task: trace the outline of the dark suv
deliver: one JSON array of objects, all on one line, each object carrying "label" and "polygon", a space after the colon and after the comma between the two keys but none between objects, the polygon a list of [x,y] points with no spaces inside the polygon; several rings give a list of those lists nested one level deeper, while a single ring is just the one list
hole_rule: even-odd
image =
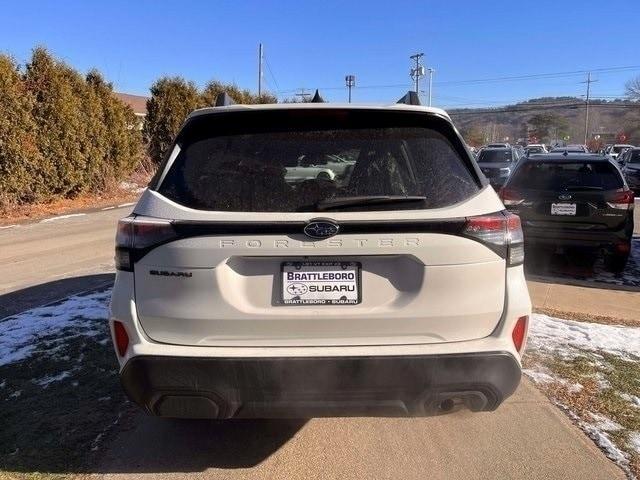
[{"label": "dark suv", "polygon": [[507,209],[521,217],[525,240],[525,247],[539,246],[550,247],[580,247],[594,250],[604,250],[606,267],[611,271],[620,272],[624,269],[630,253],[631,239],[633,232],[633,215],[634,197],[617,166],[609,158],[599,155],[573,154],[535,155],[522,160],[499,194]]},{"label": "dark suv", "polygon": [[488,147],[482,149],[479,153],[476,160],[485,176],[494,188],[498,189],[504,184],[513,170],[520,157],[518,150],[512,147],[506,147],[494,148]]}]

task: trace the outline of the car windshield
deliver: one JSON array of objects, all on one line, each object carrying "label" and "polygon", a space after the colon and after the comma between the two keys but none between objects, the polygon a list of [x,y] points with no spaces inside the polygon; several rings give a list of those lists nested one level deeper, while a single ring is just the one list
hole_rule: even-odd
[{"label": "car windshield", "polygon": [[567,162],[553,161],[547,162],[535,160],[525,163],[516,170],[511,181],[510,186],[523,189],[560,191],[584,188],[589,189],[593,188],[607,190],[622,188],[623,182],[619,171],[608,162],[601,161],[593,162]]},{"label": "car windshield", "polygon": [[[443,123],[435,123],[432,127],[418,126],[412,121],[365,117],[366,113],[344,111],[336,116],[312,114],[301,110],[296,112],[263,114],[258,119],[250,113],[237,114],[217,127],[203,119],[178,141],[181,150],[160,188],[160,193],[185,206],[203,210],[256,212],[263,211],[292,212],[321,211],[331,204],[331,209],[370,210],[436,208],[454,204],[477,192],[479,185],[463,146],[456,137],[442,130]],[[211,121],[223,120],[220,115],[212,115]],[[305,118],[312,123],[305,126]]]},{"label": "car windshield", "polygon": [[497,149],[495,150],[485,150],[481,151],[477,159],[478,163],[498,163],[511,162],[513,158],[511,149]]}]

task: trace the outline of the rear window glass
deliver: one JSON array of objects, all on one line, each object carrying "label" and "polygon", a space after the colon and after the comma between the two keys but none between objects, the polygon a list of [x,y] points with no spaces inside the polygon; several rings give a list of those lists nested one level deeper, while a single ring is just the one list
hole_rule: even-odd
[{"label": "rear window glass", "polygon": [[480,163],[497,163],[512,162],[512,150],[484,150],[480,152],[477,161]]},{"label": "rear window glass", "polygon": [[[331,210],[392,210],[443,207],[457,203],[478,192],[480,188],[477,177],[471,170],[469,159],[463,157],[464,148],[460,142],[449,138],[435,126],[418,126],[418,122],[394,121],[395,116],[376,118],[375,114],[342,113],[331,119],[326,110],[315,119],[310,112],[285,114],[236,114],[237,122],[215,118],[218,124],[203,124],[177,139],[181,150],[159,189],[160,194],[191,208],[216,211],[273,212],[299,212],[324,210],[317,205],[363,196],[364,202],[352,202]],[[416,201],[392,203],[366,203],[367,198],[381,196],[406,197],[426,197]],[[220,114],[211,117],[224,117]]]},{"label": "rear window glass", "polygon": [[562,190],[581,189],[579,188],[610,190],[624,187],[620,173],[614,166],[607,162],[554,162],[532,161],[521,165],[514,174],[509,186],[516,188],[539,190],[551,190],[555,191]]}]

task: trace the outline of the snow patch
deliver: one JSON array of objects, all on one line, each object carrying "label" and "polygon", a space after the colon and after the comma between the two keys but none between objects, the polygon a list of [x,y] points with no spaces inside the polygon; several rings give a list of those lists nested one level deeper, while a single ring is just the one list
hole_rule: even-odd
[{"label": "snow patch", "polygon": [[544,352],[557,353],[564,357],[574,357],[577,350],[600,351],[626,358],[630,355],[640,358],[640,328],[608,325],[560,319],[541,314],[532,314],[529,330],[528,344],[530,349]]},{"label": "snow patch", "polygon": [[69,371],[64,371],[56,375],[48,375],[37,380],[33,380],[33,382],[43,387],[43,388],[47,388],[51,383],[57,382],[69,377],[72,373]]},{"label": "snow patch", "polygon": [[635,431],[630,433],[628,437],[628,442],[629,446],[637,453],[640,454],[640,432]]},{"label": "snow patch", "polygon": [[619,393],[620,397],[625,400],[631,403],[634,407],[639,408],[640,408],[640,397],[633,395],[625,393]]},{"label": "snow patch", "polygon": [[602,415],[592,412],[588,413],[595,422],[594,427],[600,430],[607,432],[619,431],[623,428],[620,424]]},{"label": "snow patch", "polygon": [[[9,364],[24,360],[36,352],[36,348],[41,341],[47,340],[48,336],[59,335],[66,329],[75,336],[96,336],[103,333],[92,320],[106,320],[108,316],[108,304],[111,292],[107,290],[87,295],[70,297],[59,303],[30,310],[0,320],[0,366]],[[67,335],[52,341],[67,340],[71,335]],[[47,349],[46,354],[55,353],[55,349]]]},{"label": "snow patch", "polygon": [[22,392],[21,390],[18,390],[9,395],[10,398],[17,398],[21,396]]},{"label": "snow patch", "polygon": [[0,388],[4,388],[6,385],[6,379],[2,379],[4,380],[0,383]]}]

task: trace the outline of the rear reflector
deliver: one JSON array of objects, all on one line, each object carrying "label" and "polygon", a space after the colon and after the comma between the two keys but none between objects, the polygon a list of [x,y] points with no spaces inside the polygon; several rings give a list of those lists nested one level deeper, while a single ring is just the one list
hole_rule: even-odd
[{"label": "rear reflector", "polygon": [[519,216],[508,212],[504,211],[498,213],[468,218],[467,223],[463,231],[464,235],[478,240],[490,248],[496,253],[507,260],[507,265],[512,266],[522,264],[524,260],[524,247],[523,242],[524,238]]},{"label": "rear reflector", "polygon": [[609,207],[614,209],[629,210],[634,208],[634,192],[630,190],[626,190],[622,189],[607,195],[607,204]]},{"label": "rear reflector", "polygon": [[115,342],[116,349],[120,357],[124,357],[128,348],[129,344],[129,338],[125,328],[123,324],[118,321],[114,321],[113,326]]},{"label": "rear reflector", "polygon": [[528,320],[528,316],[519,317],[516,323],[512,332],[512,339],[515,347],[518,352],[521,353],[525,338]]}]

